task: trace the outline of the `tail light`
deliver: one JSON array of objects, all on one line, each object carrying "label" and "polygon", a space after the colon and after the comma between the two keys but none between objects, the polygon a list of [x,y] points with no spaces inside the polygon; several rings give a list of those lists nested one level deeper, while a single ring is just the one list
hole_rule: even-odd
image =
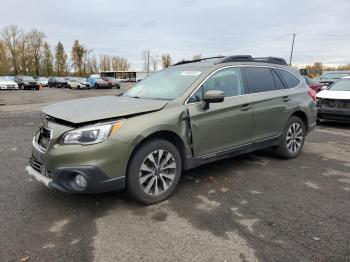
[{"label": "tail light", "polygon": [[316,102],[316,92],[314,90],[310,89],[308,90],[308,94],[314,102],[315,100]]}]

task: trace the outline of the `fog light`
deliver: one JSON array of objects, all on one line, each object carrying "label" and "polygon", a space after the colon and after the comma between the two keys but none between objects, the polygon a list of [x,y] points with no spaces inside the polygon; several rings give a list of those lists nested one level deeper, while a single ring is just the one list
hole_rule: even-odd
[{"label": "fog light", "polygon": [[80,187],[82,188],[86,188],[87,186],[87,181],[85,177],[79,174],[77,174],[74,179],[76,184]]}]

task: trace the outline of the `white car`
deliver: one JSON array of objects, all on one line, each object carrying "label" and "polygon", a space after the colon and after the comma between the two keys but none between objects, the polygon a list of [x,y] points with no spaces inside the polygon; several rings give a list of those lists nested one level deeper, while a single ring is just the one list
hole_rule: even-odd
[{"label": "white car", "polygon": [[85,79],[87,78],[71,78],[69,82],[68,83],[68,88],[74,89],[78,89],[91,88],[91,87],[90,83]]},{"label": "white car", "polygon": [[318,93],[317,93],[316,97],[318,117],[318,120],[326,119],[327,120],[334,120],[345,121],[350,122],[350,76],[342,78],[334,83],[326,89]]},{"label": "white car", "polygon": [[40,84],[44,87],[47,87],[48,85],[48,78],[43,77],[39,77],[35,79],[40,83],[42,83]]},{"label": "white car", "polygon": [[19,88],[17,83],[11,80],[3,78],[4,77],[0,77],[0,90],[18,90]]}]

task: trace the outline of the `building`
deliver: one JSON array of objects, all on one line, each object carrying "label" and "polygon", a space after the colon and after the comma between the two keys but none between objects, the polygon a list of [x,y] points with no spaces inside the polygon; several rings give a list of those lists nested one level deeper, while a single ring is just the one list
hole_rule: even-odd
[{"label": "building", "polygon": [[[116,79],[121,79],[125,81],[129,81],[133,82],[142,80],[147,77],[147,72],[145,71],[101,71],[100,74],[101,77],[112,77]],[[152,72],[149,72],[149,76],[151,73]]]}]

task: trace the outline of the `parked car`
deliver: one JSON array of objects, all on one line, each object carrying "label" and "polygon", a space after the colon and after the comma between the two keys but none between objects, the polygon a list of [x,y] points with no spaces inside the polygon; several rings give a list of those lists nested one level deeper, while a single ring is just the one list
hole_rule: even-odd
[{"label": "parked car", "polygon": [[11,80],[9,80],[3,77],[0,77],[0,90],[18,90],[19,88],[17,83]]},{"label": "parked car", "polygon": [[97,88],[95,89],[102,88],[109,88],[109,86],[108,82],[103,80],[99,74],[94,74],[96,75],[91,75],[87,80],[90,84],[92,88]]},{"label": "parked car", "polygon": [[180,179],[182,171],[220,159],[250,152],[261,148],[272,147],[281,158],[295,158],[301,153],[306,135],[315,127],[316,119],[315,99],[299,72],[288,66],[283,58],[253,58],[249,56],[231,56],[224,57],[180,62],[171,67],[151,75],[120,96],[105,96],[66,101],[48,106],[43,109],[46,118],[33,140],[33,149],[30,164],[26,169],[27,173],[50,188],[73,193],[92,193],[118,190],[124,188],[137,200],[145,204],[151,204],[164,200],[173,193]]},{"label": "parked car", "polygon": [[310,77],[304,75],[303,78],[304,76],[305,81],[311,89],[315,91],[316,93],[322,90],[320,89],[325,85],[323,84],[318,82],[314,82]]},{"label": "parked car", "polygon": [[66,88],[68,87],[68,82],[69,80],[67,78],[63,77],[50,77],[48,81],[48,87]]},{"label": "parked car", "polygon": [[80,89],[91,88],[91,86],[89,82],[88,82],[86,78],[71,78],[69,82],[68,83],[68,88],[75,89]]},{"label": "parked car", "polygon": [[341,78],[346,76],[350,76],[350,71],[329,71],[331,72],[326,72],[323,74],[318,78],[317,79],[318,82],[326,86],[329,86]]},{"label": "parked car", "polygon": [[34,77],[35,80],[40,83],[43,87],[47,87],[48,85],[48,78],[44,77]]},{"label": "parked car", "polygon": [[102,77],[102,80],[106,81],[108,84],[109,88],[115,88],[120,89],[120,84],[118,80],[112,77]]},{"label": "parked car", "polygon": [[345,121],[350,122],[350,77],[344,77],[333,84],[326,89],[322,91],[317,94],[317,103],[318,119]]},{"label": "parked car", "polygon": [[19,75],[15,76],[14,81],[15,82],[18,84],[19,88],[19,89],[23,90],[28,89],[39,90],[41,84],[34,79],[34,78],[30,76],[26,76]]}]

